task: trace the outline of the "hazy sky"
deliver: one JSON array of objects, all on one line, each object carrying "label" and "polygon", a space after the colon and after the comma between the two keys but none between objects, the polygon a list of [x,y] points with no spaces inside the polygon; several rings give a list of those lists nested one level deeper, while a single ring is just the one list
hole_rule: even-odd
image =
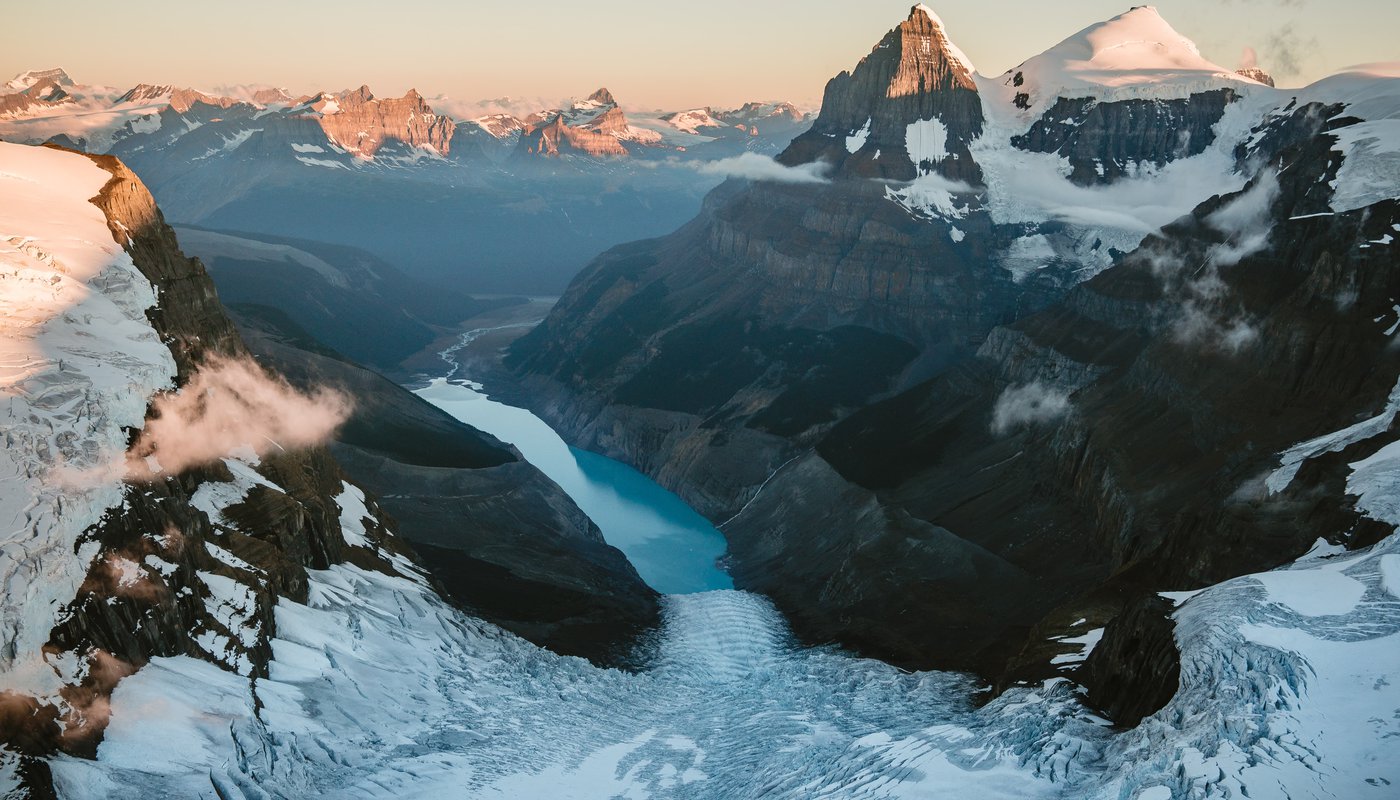
[{"label": "hazy sky", "polygon": [[[63,66],[80,82],[127,86],[141,81],[208,88],[241,82],[280,85],[299,93],[369,84],[380,96],[398,95],[410,87],[455,98],[582,96],[604,84],[629,108],[727,106],[758,99],[785,99],[816,105],[827,78],[854,65],[910,8],[904,0],[700,0],[696,2],[499,0],[335,0],[248,0],[218,4],[197,0],[65,0],[61,15],[51,3],[13,3],[0,26],[0,81],[27,68]],[[1349,64],[1400,59],[1400,0],[1159,0],[1162,15],[1214,61],[1235,68],[1246,45],[1257,49],[1260,63],[1286,85],[1302,84]],[[930,3],[944,20],[951,36],[984,74],[998,74],[1088,25],[1127,10],[1126,0],[1063,0],[1059,2],[948,0]]]}]

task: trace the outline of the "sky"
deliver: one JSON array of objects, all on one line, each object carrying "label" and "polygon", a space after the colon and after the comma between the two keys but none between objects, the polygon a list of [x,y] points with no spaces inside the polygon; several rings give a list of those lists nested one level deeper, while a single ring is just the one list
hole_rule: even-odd
[{"label": "sky", "polygon": [[[444,95],[460,101],[510,96],[556,102],[606,85],[626,108],[671,110],[703,106],[730,107],[752,100],[787,100],[815,108],[828,78],[852,66],[909,13],[909,0],[702,0],[690,3],[643,0],[590,0],[586,3],[549,0],[416,0],[410,3],[357,0],[240,0],[236,5],[193,0],[65,0],[60,24],[50,3],[17,3],[5,11],[0,33],[0,81],[26,69],[62,66],[79,82],[125,87],[141,82],[170,83],[208,90],[228,84],[266,84],[286,87],[296,94],[369,85],[378,96],[398,96],[411,87],[430,97]],[[1351,64],[1400,60],[1400,2],[1393,0],[1158,0],[1157,9],[1180,33],[1195,41],[1205,56],[1227,67],[1238,67],[1245,47],[1257,50],[1259,65],[1275,74],[1281,86],[1304,84]],[[1000,0],[931,0],[951,36],[983,74],[999,74],[1088,25],[1126,11],[1128,0]]]}]

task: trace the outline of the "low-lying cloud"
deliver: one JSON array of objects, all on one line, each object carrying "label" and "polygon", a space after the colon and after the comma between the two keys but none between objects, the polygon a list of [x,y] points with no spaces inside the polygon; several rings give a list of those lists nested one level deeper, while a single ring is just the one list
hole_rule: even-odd
[{"label": "low-lying cloud", "polygon": [[991,430],[994,435],[1001,435],[1019,427],[1053,421],[1062,417],[1070,411],[1069,394],[1037,381],[1023,385],[1007,387],[998,398],[994,406]]},{"label": "low-lying cloud", "polygon": [[1276,173],[1266,169],[1257,176],[1252,186],[1223,206],[1210,214],[1205,221],[1211,227],[1227,236],[1227,240],[1212,251],[1211,260],[1214,265],[1229,266],[1262,250],[1267,246],[1273,223],[1270,211],[1280,191]]},{"label": "low-lying cloud", "polygon": [[791,167],[781,164],[769,156],[749,152],[736,156],[698,165],[696,169],[703,174],[712,174],[749,180],[794,184],[823,184],[829,182],[830,165],[823,162],[814,162]]},{"label": "low-lying cloud", "polygon": [[203,365],[180,391],[159,397],[153,404],[154,415],[126,456],[126,473],[129,480],[152,480],[158,473],[173,474],[250,448],[256,455],[309,447],[327,441],[354,410],[352,402],[345,394],[325,387],[305,394],[290,386],[284,379],[270,375],[251,359],[214,359]]}]

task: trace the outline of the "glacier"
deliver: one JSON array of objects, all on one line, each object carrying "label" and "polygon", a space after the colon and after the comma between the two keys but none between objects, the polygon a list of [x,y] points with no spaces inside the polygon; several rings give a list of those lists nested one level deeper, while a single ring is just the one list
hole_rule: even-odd
[{"label": "glacier", "polygon": [[250,680],[187,657],[161,658],[117,686],[110,725],[96,762],[61,756],[52,767],[64,797],[207,797],[212,785],[222,798],[643,797],[1039,798],[1394,797],[1400,778],[1390,745],[1400,732],[1400,681],[1394,681],[1400,645],[1400,543],[1392,536],[1366,552],[1335,553],[1325,548],[1280,572],[1296,576],[1341,575],[1364,588],[1347,611],[1311,617],[1291,607],[1311,581],[1268,582],[1244,576],[1195,594],[1176,612],[1183,665],[1181,691],[1169,705],[1132,731],[1118,733],[1082,705],[1070,680],[1014,689],[979,708],[971,701],[979,687],[965,674],[910,673],[830,648],[799,646],[767,600],[742,591],[717,591],[667,597],[666,618],[647,669],[633,675],[554,655],[446,606],[420,577],[390,576],[345,565],[313,573],[308,604],[280,601],[271,678]]}]

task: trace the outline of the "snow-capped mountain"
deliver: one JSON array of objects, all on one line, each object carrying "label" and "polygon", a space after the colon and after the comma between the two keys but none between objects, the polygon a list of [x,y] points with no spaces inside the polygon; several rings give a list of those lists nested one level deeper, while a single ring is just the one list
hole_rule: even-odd
[{"label": "snow-capped mountain", "polygon": [[[1400,781],[1388,752],[1395,728],[1375,712],[1395,705],[1397,537],[1352,550],[1319,542],[1294,563],[1199,590],[1166,594],[1181,655],[1180,685],[1167,706],[1130,731],[1108,727],[1064,676],[1016,688],[975,707],[967,701],[977,684],[965,674],[905,671],[830,649],[799,647],[773,605],[751,593],[728,591],[670,597],[645,671],[630,674],[542,651],[444,602],[371,496],[344,478],[319,447],[255,450],[247,443],[206,465],[178,468],[175,433],[146,411],[174,383],[207,399],[208,355],[243,350],[195,263],[181,257],[141,186],[117,161],[4,143],[0,161],[4,227],[27,232],[7,243],[5,362],[10,365],[8,474],[0,509],[24,524],[3,552],[4,662],[0,666],[0,789],[8,797],[117,798],[215,796],[226,798],[511,796],[812,797],[878,798],[946,793],[992,798],[1104,798],[1362,796]],[[1356,511],[1373,525],[1395,527],[1397,468],[1391,424],[1394,396],[1378,415],[1297,444],[1264,482],[1285,492],[1332,452]],[[1096,622],[1079,618],[1049,641],[1061,672],[1151,654]],[[123,427],[161,431],[149,457],[131,460]]]},{"label": "snow-capped mountain", "polygon": [[[16,77],[14,91],[0,95],[0,140],[30,143],[55,142],[80,149],[118,155],[144,179],[172,219],[206,227],[357,245],[425,280],[461,291],[530,293],[557,292],[587,259],[614,243],[664,232],[694,213],[701,196],[721,178],[699,166],[748,151],[776,153],[802,128],[780,105],[754,105],[734,119],[749,127],[696,136],[684,134],[644,113],[634,120],[606,90],[554,107],[523,113],[482,113],[479,105],[446,102],[461,118],[445,115],[414,90],[399,98],[379,98],[367,87],[292,99],[286,91],[259,85],[199,91],[163,84],[144,84],[124,90],[72,85],[49,89],[47,71]],[[535,244],[529,254],[514,245],[522,239]]]},{"label": "snow-capped mountain", "polygon": [[[1393,795],[1400,681],[1400,353],[1393,341],[1400,324],[1400,69],[1376,64],[1290,91],[1211,65],[1146,6],[1092,27],[1001,76],[978,75],[932,10],[920,4],[853,69],[831,80],[821,114],[774,161],[750,152],[682,230],[604,253],[508,359],[537,408],[575,441],[622,457],[676,489],[723,528],[736,581],[746,589],[657,598],[571,503],[510,446],[457,423],[326,348],[278,308],[240,308],[245,345],[199,262],[186,258],[140,180],[115,157],[0,143],[0,433],[0,531],[0,795],[31,798],[618,797],[1346,798]],[[104,96],[33,74],[16,80],[47,104],[105,106],[88,130],[162,176],[276,176],[462,175],[467,146],[494,160],[553,130],[554,158],[520,157],[533,166],[610,170],[633,159],[567,148],[609,140],[633,156],[632,119],[604,92],[532,119],[453,123],[415,94],[382,102],[365,90],[300,98],[190,97],[163,85]],[[283,270],[278,292],[332,305],[314,322],[377,314],[394,273],[370,258],[303,241],[186,228],[215,270]],[[567,651],[565,629],[635,635],[660,620],[629,673],[539,649],[482,618]],[[690,136],[751,143],[763,119],[794,119],[778,106],[751,108],[719,136],[720,111],[655,118],[663,146]],[[452,556],[416,557],[401,533],[441,531],[467,517]],[[300,225],[326,224],[305,206]]]},{"label": "snow-capped mountain", "polygon": [[[580,275],[547,320],[513,347],[508,362],[520,374],[535,408],[573,441],[629,462],[682,495],[726,531],[739,585],[770,595],[804,638],[842,643],[908,665],[976,669],[1000,686],[1075,671],[1095,705],[1127,724],[1158,710],[1178,689],[1176,642],[1156,592],[1204,586],[1297,559],[1320,536],[1360,549],[1384,535],[1341,489],[1349,467],[1388,447],[1389,434],[1338,443],[1286,491],[1257,484],[1297,442],[1382,414],[1400,368],[1390,344],[1396,259],[1400,82],[1387,66],[1361,68],[1300,89],[1280,90],[1206,60],[1151,7],[1139,7],[1076,34],[1000,76],[979,75],[932,11],[920,4],[857,65],[829,81],[819,117],[771,165],[713,191],[699,217],[670,236],[612,250]],[[1084,640],[1081,626],[1105,627],[1101,655],[1077,667],[1062,643]]]}]

